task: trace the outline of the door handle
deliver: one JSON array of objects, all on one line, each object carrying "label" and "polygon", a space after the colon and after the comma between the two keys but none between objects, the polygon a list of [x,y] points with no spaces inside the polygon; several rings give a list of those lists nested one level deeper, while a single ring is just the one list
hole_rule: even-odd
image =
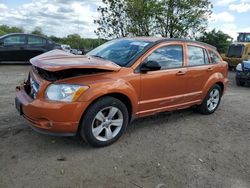
[{"label": "door handle", "polygon": [[211,67],[210,66],[207,70],[208,72],[213,71],[213,68]]},{"label": "door handle", "polygon": [[179,71],[175,74],[178,76],[181,76],[186,74],[186,72],[184,71]]}]

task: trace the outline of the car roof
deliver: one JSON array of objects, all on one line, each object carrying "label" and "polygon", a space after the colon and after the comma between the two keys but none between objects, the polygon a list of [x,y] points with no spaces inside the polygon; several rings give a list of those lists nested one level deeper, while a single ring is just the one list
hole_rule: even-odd
[{"label": "car roof", "polygon": [[43,38],[47,40],[49,40],[47,38],[42,36],[33,34],[19,33],[9,33],[11,34],[7,34],[0,37],[0,38],[4,38],[10,36],[16,35],[20,35],[33,36]]},{"label": "car roof", "polygon": [[176,38],[172,38],[156,37],[126,37],[124,38],[118,38],[121,39],[126,39],[137,40],[152,42],[156,44],[158,44],[164,42],[185,42],[192,43],[204,46],[206,46],[212,49],[216,50],[216,47],[213,46],[209,44],[193,40],[189,39]]}]

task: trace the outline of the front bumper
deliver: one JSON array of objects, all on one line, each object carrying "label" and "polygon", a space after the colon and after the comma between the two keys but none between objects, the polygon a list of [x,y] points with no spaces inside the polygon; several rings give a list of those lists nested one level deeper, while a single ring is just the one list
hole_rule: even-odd
[{"label": "front bumper", "polygon": [[236,73],[236,79],[243,82],[250,82],[250,72],[238,71]]},{"label": "front bumper", "polygon": [[37,99],[33,100],[25,91],[23,86],[18,86],[16,89],[16,101],[17,109],[22,112],[20,114],[31,123],[31,127],[37,131],[48,134],[57,135],[68,136],[72,136],[76,134],[82,115],[87,106],[85,102],[74,102],[70,103],[49,101],[44,99]]}]

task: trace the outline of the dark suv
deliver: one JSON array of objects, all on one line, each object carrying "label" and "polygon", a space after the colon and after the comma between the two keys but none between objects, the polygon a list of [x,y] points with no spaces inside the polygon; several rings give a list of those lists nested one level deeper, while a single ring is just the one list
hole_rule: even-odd
[{"label": "dark suv", "polygon": [[250,60],[247,59],[241,63],[238,64],[236,68],[236,84],[239,86],[243,86],[247,83],[250,83]]},{"label": "dark suv", "polygon": [[12,34],[8,34],[1,37],[0,38],[0,61],[28,61],[32,58],[45,52],[49,51],[53,49],[60,49],[61,47],[60,45],[50,40],[40,36],[29,34],[16,33]]}]

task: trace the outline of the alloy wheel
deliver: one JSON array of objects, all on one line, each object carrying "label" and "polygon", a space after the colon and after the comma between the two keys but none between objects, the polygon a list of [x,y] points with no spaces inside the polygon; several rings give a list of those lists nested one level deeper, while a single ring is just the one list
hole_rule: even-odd
[{"label": "alloy wheel", "polygon": [[92,123],[92,131],[93,135],[97,140],[102,141],[108,141],[112,139],[117,136],[121,129],[123,124],[123,115],[121,111],[117,108],[113,106],[109,106],[111,107],[107,107],[99,111],[96,115]]},{"label": "alloy wheel", "polygon": [[211,111],[215,110],[219,103],[220,97],[220,91],[216,88],[215,88],[212,90],[211,91],[209,95],[209,97],[207,101],[207,107],[209,111]]}]

